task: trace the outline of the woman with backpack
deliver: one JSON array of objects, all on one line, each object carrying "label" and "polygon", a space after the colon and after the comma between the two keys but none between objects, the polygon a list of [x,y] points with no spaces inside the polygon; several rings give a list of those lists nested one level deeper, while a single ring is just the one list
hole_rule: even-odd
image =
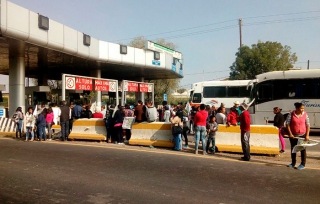
[{"label": "woman with backpack", "polygon": [[16,110],[15,114],[13,116],[13,120],[15,121],[16,125],[16,138],[18,138],[18,132],[19,134],[19,138],[21,138],[22,130],[22,126],[23,122],[22,124],[24,118],[24,114],[22,112],[22,108],[20,107],[19,106]]},{"label": "woman with backpack", "polygon": [[285,151],[285,141],[282,134],[281,133],[281,129],[283,128],[285,119],[284,118],[284,117],[281,112],[282,109],[278,108],[280,107],[274,107],[273,109],[274,115],[275,113],[274,119],[273,121],[269,121],[269,122],[273,122],[274,126],[278,127],[279,133],[279,139],[281,144],[281,148],[280,153],[284,153]]},{"label": "woman with backpack", "polygon": [[29,139],[30,134],[31,136],[30,142],[31,140],[31,143],[34,139],[35,120],[36,120],[34,115],[33,114],[33,108],[31,107],[29,107],[28,110],[25,115],[26,132],[26,140],[24,141],[28,141]]},{"label": "woman with backpack", "polygon": [[179,151],[182,149],[181,135],[183,131],[183,121],[182,123],[183,116],[183,112],[180,110],[179,109],[176,113],[176,115],[172,118],[170,120],[173,126],[172,128],[172,132],[174,141],[174,150]]},{"label": "woman with backpack", "polygon": [[38,139],[40,141],[42,141],[42,134],[44,138],[45,141],[46,139],[46,134],[45,130],[46,124],[46,116],[47,110],[45,109],[43,109],[41,113],[38,115],[37,119],[37,123]]}]

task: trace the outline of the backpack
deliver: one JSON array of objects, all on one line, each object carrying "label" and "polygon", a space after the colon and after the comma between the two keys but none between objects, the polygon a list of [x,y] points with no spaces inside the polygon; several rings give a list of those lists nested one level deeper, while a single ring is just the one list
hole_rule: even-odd
[{"label": "backpack", "polygon": [[14,113],[16,114],[13,114],[12,119],[13,120],[17,123],[17,121],[18,123],[20,119],[18,113]]}]

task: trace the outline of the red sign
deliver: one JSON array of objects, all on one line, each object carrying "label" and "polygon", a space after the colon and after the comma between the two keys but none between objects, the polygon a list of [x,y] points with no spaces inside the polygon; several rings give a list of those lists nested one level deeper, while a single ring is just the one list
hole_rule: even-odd
[{"label": "red sign", "polygon": [[128,89],[126,89],[130,92],[138,92],[138,83],[132,82],[128,82]]},{"label": "red sign", "polygon": [[107,80],[95,80],[95,91],[101,91],[105,92],[109,91],[109,81]]},{"label": "red sign", "polygon": [[76,83],[75,81],[76,87],[75,86],[76,90],[86,90],[91,91],[92,89],[92,79],[88,78],[84,78],[76,77]]},{"label": "red sign", "polygon": [[148,92],[148,84],[144,83],[140,83],[140,92]]}]

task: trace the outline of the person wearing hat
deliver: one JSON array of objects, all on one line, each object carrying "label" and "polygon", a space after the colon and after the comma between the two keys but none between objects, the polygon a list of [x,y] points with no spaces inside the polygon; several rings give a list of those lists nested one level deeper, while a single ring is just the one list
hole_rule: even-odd
[{"label": "person wearing hat", "polygon": [[248,109],[249,106],[245,103],[242,103],[239,108],[242,112],[240,115],[239,119],[240,119],[241,140],[242,149],[243,151],[244,157],[241,157],[241,159],[245,161],[249,161],[250,159],[250,142],[249,144],[250,136],[250,115],[247,109]]},{"label": "person wearing hat", "polygon": [[239,101],[235,101],[234,104],[234,106],[233,106],[236,110],[238,114],[239,117],[242,112],[239,107],[240,105]]}]

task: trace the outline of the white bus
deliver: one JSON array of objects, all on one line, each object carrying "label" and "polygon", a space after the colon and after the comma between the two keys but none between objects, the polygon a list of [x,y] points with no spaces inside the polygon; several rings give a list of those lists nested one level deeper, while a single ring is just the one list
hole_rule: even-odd
[{"label": "white bus", "polygon": [[250,99],[250,90],[247,90],[247,85],[252,80],[227,80],[223,81],[206,81],[195,83],[192,86],[190,92],[190,106],[198,106],[201,104],[220,106],[221,103],[224,103],[226,108],[229,108],[233,106],[235,101],[239,101],[240,103],[244,102],[248,103]]},{"label": "white bus", "polygon": [[320,127],[320,69],[313,69],[309,70],[299,70],[277,71],[270,72],[257,75],[255,80],[253,80],[247,85],[251,86],[252,93],[251,98],[256,98],[249,110],[251,114],[251,119],[253,124],[265,124],[267,120],[273,120],[274,116],[273,111],[273,107],[280,107],[282,110],[282,115],[295,109],[293,104],[296,102],[302,102],[305,106],[305,110],[310,118],[311,128],[315,129]]}]

